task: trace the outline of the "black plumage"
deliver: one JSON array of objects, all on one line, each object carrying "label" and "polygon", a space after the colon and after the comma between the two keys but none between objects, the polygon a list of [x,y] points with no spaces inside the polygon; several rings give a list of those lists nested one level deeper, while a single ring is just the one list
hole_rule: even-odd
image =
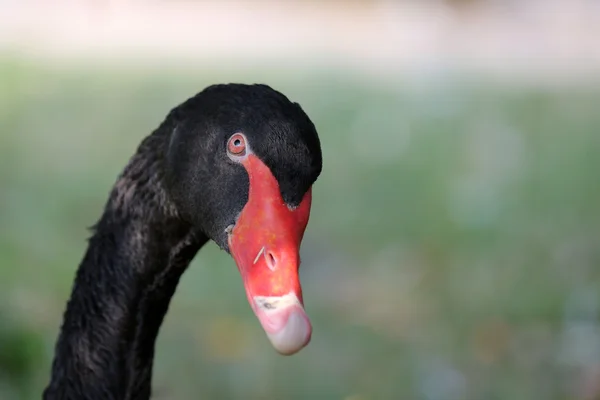
[{"label": "black plumage", "polygon": [[180,278],[199,249],[209,240],[213,240],[228,253],[226,228],[234,222],[248,199],[248,177],[244,168],[230,160],[226,154],[227,139],[235,132],[243,132],[251,144],[252,150],[269,168],[278,181],[282,197],[290,207],[296,206],[321,172],[322,158],[319,139],[313,124],[300,106],[266,85],[227,84],[210,86],[171,111],[161,125],[142,142],[113,187],[101,217],[94,227],[87,250],[78,269],[55,350],[50,382],[43,395],[45,400],[90,399],[149,399],[151,392],[152,364],[156,337]]}]

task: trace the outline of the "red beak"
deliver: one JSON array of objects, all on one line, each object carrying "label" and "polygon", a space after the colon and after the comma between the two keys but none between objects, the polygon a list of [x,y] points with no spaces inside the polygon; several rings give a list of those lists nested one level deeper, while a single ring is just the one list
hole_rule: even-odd
[{"label": "red beak", "polygon": [[294,354],[307,345],[311,338],[312,328],[303,306],[302,292],[298,272],[300,262],[299,249],[309,217],[311,202],[311,189],[308,190],[299,206],[292,210],[286,205],[281,195],[278,183],[268,167],[256,156],[249,154],[242,163],[249,176],[249,197],[229,237],[229,247],[243,279],[248,301],[275,349],[280,353],[286,355]]}]

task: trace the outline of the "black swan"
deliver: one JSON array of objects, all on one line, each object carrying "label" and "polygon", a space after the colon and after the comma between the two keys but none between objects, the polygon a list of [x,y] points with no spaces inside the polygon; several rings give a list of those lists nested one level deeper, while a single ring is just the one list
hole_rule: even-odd
[{"label": "black swan", "polygon": [[144,139],[113,187],[101,218],[94,226],[87,250],[78,268],[55,349],[50,382],[43,394],[43,399],[148,399],[151,394],[152,365],[156,337],[180,278],[199,249],[210,239],[233,257],[242,277],[248,301],[275,349],[284,356],[297,352],[310,342],[312,327],[304,311],[301,287],[298,274],[300,245],[308,221],[311,204],[311,187],[321,173],[322,157],[319,139],[314,125],[299,105],[266,85],[223,84],[210,86],[172,110],[156,130]]}]

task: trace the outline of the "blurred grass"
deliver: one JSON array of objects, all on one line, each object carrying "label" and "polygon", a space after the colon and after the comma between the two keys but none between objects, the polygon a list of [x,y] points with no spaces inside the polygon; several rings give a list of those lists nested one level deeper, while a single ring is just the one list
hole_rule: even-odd
[{"label": "blurred grass", "polygon": [[526,399],[596,399],[600,394],[600,268],[600,134],[600,86],[548,89],[519,87],[451,76],[381,84],[333,71],[214,70],[201,72],[44,66],[6,58],[0,64],[0,299],[5,311],[0,318],[0,398],[38,398],[46,382],[55,339],[75,271],[86,245],[87,229],[98,217],[112,183],[141,139],[159,124],[171,108],[210,84],[223,81],[266,82],[301,103],[320,131],[324,155],[324,172],[314,189],[313,211],[303,249],[302,276],[307,309],[315,324],[312,344],[292,359],[275,355],[249,309],[234,263],[212,244],[203,249],[181,283],[158,340],[154,383],[156,398],[303,399]]}]

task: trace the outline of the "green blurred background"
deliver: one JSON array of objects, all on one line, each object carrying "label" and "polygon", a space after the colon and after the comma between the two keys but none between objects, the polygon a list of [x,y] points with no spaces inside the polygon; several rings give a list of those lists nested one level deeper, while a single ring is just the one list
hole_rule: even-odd
[{"label": "green blurred background", "polygon": [[182,280],[160,333],[155,361],[154,390],[156,399],[421,399],[430,400],[483,399],[487,400],[600,399],[600,84],[592,79],[581,84],[537,85],[465,73],[430,73],[405,77],[399,74],[383,79],[338,68],[302,67],[171,68],[157,65],[98,66],[92,63],[52,63],[4,52],[0,56],[0,399],[38,399],[48,379],[54,343],[76,268],[85,250],[89,227],[97,220],[112,184],[142,138],[153,130],[173,107],[212,82],[266,82],[302,105],[320,131],[325,168],[314,189],[313,211],[302,250],[303,264],[301,271],[306,307],[315,328],[311,345],[293,357],[280,357],[273,351],[247,303],[239,276],[232,260],[212,243],[203,248]]}]

